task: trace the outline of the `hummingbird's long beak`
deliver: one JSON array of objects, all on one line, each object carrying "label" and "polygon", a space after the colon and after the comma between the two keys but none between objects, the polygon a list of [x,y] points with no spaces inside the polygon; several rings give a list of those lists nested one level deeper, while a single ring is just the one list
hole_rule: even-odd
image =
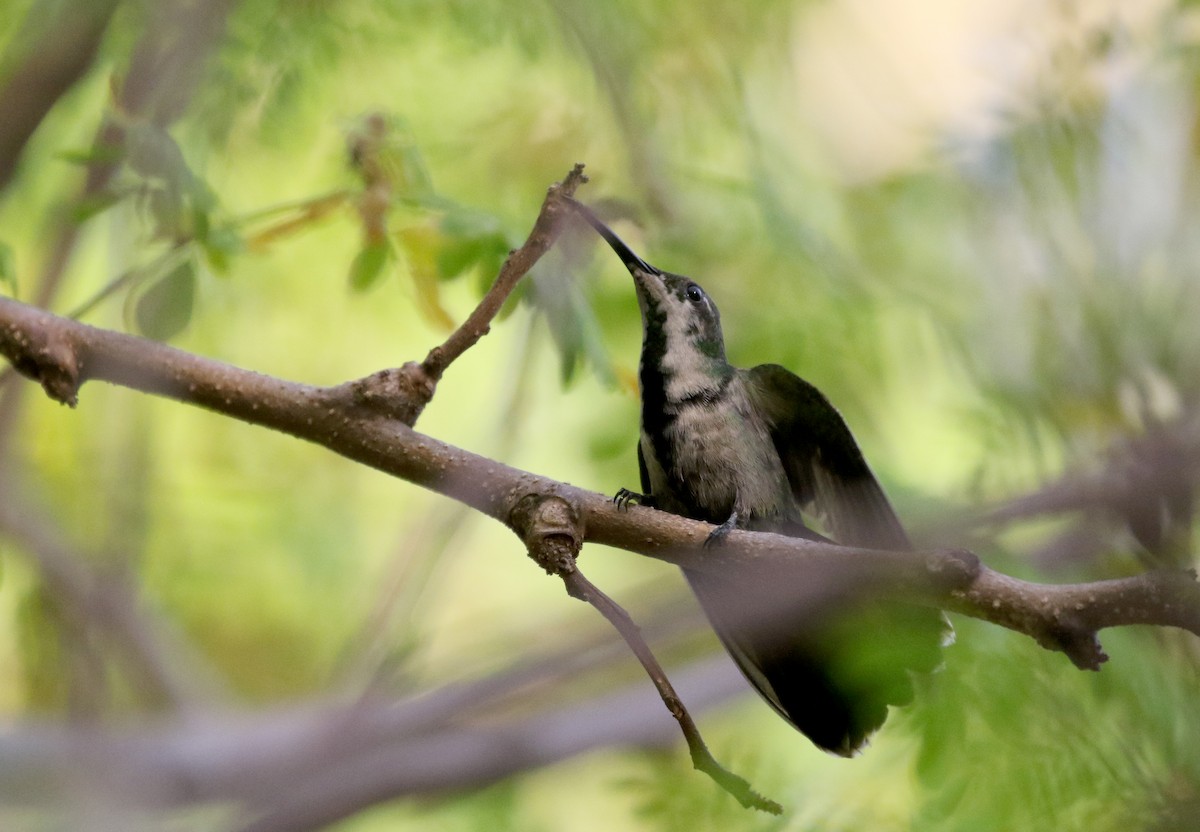
[{"label": "hummingbird's long beak", "polygon": [[649,264],[639,256],[625,243],[585,205],[571,198],[564,198],[604,239],[618,255],[631,274],[636,270],[651,275],[658,276],[664,274],[661,270]]}]

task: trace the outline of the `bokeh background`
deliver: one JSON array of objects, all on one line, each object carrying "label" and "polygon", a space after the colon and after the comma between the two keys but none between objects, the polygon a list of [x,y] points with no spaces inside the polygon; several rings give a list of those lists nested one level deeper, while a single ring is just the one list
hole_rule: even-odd
[{"label": "bokeh background", "polygon": [[[1200,13],[1192,2],[769,0],[762,2],[247,0],[212,3],[10,0],[0,5],[0,79],[9,105],[47,101],[0,197],[0,291],[98,325],[163,338],[184,349],[287,379],[330,385],[420,357],[465,316],[533,222],[546,188],[581,160],[592,180],[581,191],[651,263],[698,279],[721,307],[731,361],[782,363],[820,387],[839,406],[914,534],[925,543],[972,546],[995,568],[1041,581],[1073,581],[1134,573],[1150,563],[1190,564],[1190,476],[1180,475],[1200,386],[1200,205],[1197,188]],[[126,586],[171,634],[199,681],[252,713],[331,694],[411,695],[541,658],[600,650],[584,673],[552,674],[519,704],[529,712],[642,682],[597,615],[540,573],[505,529],[435,496],[284,436],[122,389],[89,384],[76,411],[57,406],[20,378],[0,385],[3,481],[98,574]],[[1200,729],[1196,645],[1182,634],[1141,629],[1103,634],[1112,662],[1094,675],[1008,631],[960,618],[957,642],[914,706],[895,713],[864,755],[848,762],[819,753],[747,691],[698,716],[715,754],[788,809],[778,820],[745,811],[690,767],[681,743],[603,748],[486,787],[382,804],[336,825],[337,830],[1012,829],[1192,829],[1200,817]],[[545,258],[492,333],[450,369],[417,429],[484,455],[607,494],[636,483],[638,316],[631,284],[621,265],[580,231]],[[20,536],[0,528],[0,704],[5,720],[139,721],[161,709],[48,585]],[[589,577],[630,609],[673,668],[719,655],[673,568],[592,545],[582,555]],[[1170,484],[1174,523],[1155,557],[1112,504],[1019,512],[985,523],[979,514],[1078,472],[1109,472],[1111,459],[1160,439],[1178,450],[1138,457],[1139,494]],[[55,807],[0,808],[0,818],[36,829],[68,828]],[[33,82],[63,53],[81,62],[57,101]],[[226,828],[226,815],[151,815],[169,828]],[[646,682],[645,708],[662,708]]]}]

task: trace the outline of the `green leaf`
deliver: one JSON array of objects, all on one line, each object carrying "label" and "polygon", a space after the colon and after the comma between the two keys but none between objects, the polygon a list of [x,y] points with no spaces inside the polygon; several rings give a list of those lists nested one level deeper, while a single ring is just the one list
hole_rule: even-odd
[{"label": "green leaf", "polygon": [[447,237],[480,238],[490,237],[502,234],[502,225],[496,217],[484,211],[459,206],[451,209],[445,214],[440,223],[440,229]]},{"label": "green leaf", "polygon": [[436,261],[439,278],[445,280],[455,277],[468,269],[479,260],[481,253],[478,241],[470,239],[464,240],[451,239],[446,240],[444,246],[437,252]]},{"label": "green leaf", "polygon": [[136,301],[135,319],[138,330],[148,337],[162,341],[168,340],[183,330],[190,321],[194,310],[196,283],[196,265],[189,259],[181,263],[151,285]]},{"label": "green leaf", "polygon": [[57,155],[60,160],[73,164],[84,166],[90,166],[94,164],[109,164],[119,162],[123,156],[122,148],[112,145],[99,145],[91,148],[60,151]]},{"label": "green leaf", "polygon": [[204,179],[191,173],[187,191],[189,199],[194,211],[204,213],[206,217],[218,206],[219,200],[216,194]]},{"label": "green leaf", "polygon": [[400,155],[403,177],[400,184],[404,192],[418,196],[433,193],[432,179],[427,166],[421,154],[415,144],[406,144],[401,148]]},{"label": "green leaf", "polygon": [[529,282],[523,280],[515,288],[506,299],[496,317],[497,322],[506,321],[520,306],[524,302],[526,302],[529,296]]},{"label": "green leaf", "polygon": [[[477,288],[480,296],[485,295],[496,279],[508,256],[511,248],[506,239],[502,248],[491,250],[479,258],[477,273]],[[510,300],[519,293],[523,292],[529,281],[526,279],[521,281]],[[502,308],[501,319],[505,318],[507,314]],[[505,310],[510,305],[506,303]]]},{"label": "green leaf", "polygon": [[182,194],[172,186],[160,188],[153,188],[146,194],[142,203],[153,222],[156,233],[160,236],[168,238],[175,238],[182,229],[184,205]]},{"label": "green leaf", "polygon": [[[478,237],[457,238],[448,237],[439,251],[437,258],[438,273],[441,279],[446,280],[456,277],[477,265],[485,268],[496,263],[502,263],[508,251],[507,239],[502,235],[497,233]],[[493,269],[486,277],[486,287],[496,278],[497,269]]]},{"label": "green leaf", "polygon": [[511,247],[511,242],[503,231],[502,223],[495,216],[479,210],[455,206],[446,211],[439,224],[439,229],[443,237],[443,244],[438,253],[437,264],[440,278],[446,280],[456,277],[475,267],[479,268],[479,283],[481,293],[486,292],[494,280]]},{"label": "green leaf", "polygon": [[175,140],[165,129],[148,122],[139,122],[129,126],[126,131],[126,143],[130,168],[147,179],[163,179],[180,191],[187,190],[193,176],[187,165],[183,152]]},{"label": "green leaf", "polygon": [[82,223],[98,215],[114,205],[124,198],[125,193],[105,190],[80,199],[74,204],[71,210],[71,217],[77,223]]},{"label": "green leaf", "polygon": [[532,271],[533,301],[544,315],[559,354],[561,363],[561,377],[564,385],[572,380],[581,363],[589,365],[606,385],[615,386],[618,379],[603,341],[602,330],[588,299],[576,280],[567,272],[540,264]]},{"label": "green leaf", "polygon": [[7,293],[12,297],[16,297],[18,293],[18,286],[15,259],[12,249],[8,244],[0,241],[0,289],[7,289]]},{"label": "green leaf", "polygon": [[203,249],[208,264],[215,274],[222,277],[228,276],[230,271],[232,258],[243,250],[245,246],[245,240],[235,230],[229,227],[217,227],[209,232],[203,240]]},{"label": "green leaf", "polygon": [[354,291],[363,292],[374,286],[385,275],[385,268],[393,256],[392,247],[386,239],[365,244],[355,257],[351,265],[350,274],[350,286]]},{"label": "green leaf", "polygon": [[454,320],[442,305],[439,288],[440,276],[438,262],[442,248],[446,243],[446,238],[439,228],[428,225],[418,225],[399,229],[395,235],[404,251],[409,273],[416,291],[417,308],[426,320],[448,331],[454,328]]},{"label": "green leaf", "polygon": [[203,244],[207,243],[207,239],[211,232],[211,220],[208,207],[200,204],[197,200],[193,199],[191,207],[191,235],[193,239]]}]

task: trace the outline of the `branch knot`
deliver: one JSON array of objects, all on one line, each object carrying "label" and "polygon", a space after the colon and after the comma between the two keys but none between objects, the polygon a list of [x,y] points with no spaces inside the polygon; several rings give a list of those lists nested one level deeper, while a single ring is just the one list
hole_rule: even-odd
[{"label": "branch knot", "polygon": [[582,546],[584,531],[581,512],[575,504],[558,495],[529,494],[519,499],[510,514],[510,525],[523,540],[530,556],[549,574],[563,576],[574,572],[576,558]]},{"label": "branch knot", "polygon": [[420,364],[413,362],[408,362],[399,368],[386,369],[347,383],[342,389],[347,390],[354,404],[400,421],[412,427],[425,406],[433,397],[437,385]]},{"label": "branch knot", "polygon": [[926,554],[925,566],[928,572],[939,585],[943,584],[948,589],[956,589],[968,586],[980,575],[982,564],[978,556],[966,549],[942,549]]},{"label": "branch knot", "polygon": [[78,390],[81,384],[80,362],[75,348],[69,337],[56,327],[48,326],[44,328],[29,329],[9,328],[0,340],[9,342],[14,348],[4,350],[17,372],[40,383],[47,395],[54,400],[72,407],[76,407]]}]

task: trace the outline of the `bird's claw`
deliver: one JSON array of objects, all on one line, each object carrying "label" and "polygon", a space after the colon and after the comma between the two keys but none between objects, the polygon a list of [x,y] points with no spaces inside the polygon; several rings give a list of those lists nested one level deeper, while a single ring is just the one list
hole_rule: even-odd
[{"label": "bird's claw", "polygon": [[647,496],[626,488],[621,488],[612,499],[618,510],[627,510],[630,504],[648,505],[648,500]]},{"label": "bird's claw", "polygon": [[703,544],[705,548],[709,548],[720,545],[725,541],[731,531],[738,527],[739,515],[735,510],[725,522],[715,528],[708,536]]}]

